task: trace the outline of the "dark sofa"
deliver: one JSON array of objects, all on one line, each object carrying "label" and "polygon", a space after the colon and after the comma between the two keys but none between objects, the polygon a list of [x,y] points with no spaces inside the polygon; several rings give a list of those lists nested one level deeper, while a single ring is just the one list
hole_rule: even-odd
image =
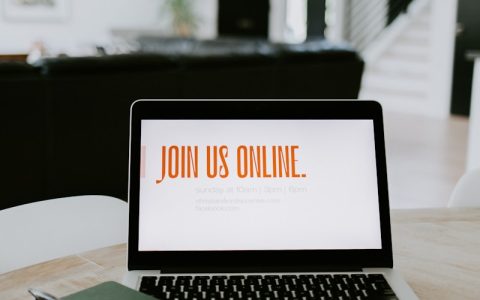
[{"label": "dark sofa", "polygon": [[67,196],[91,194],[109,195],[123,199],[127,198],[129,107],[134,100],[144,98],[324,98],[357,98],[364,63],[352,48],[334,45],[322,40],[311,41],[298,45],[279,45],[256,40],[241,41],[229,40],[206,41],[180,40],[162,40],[146,37],[140,39],[141,53],[98,57],[52,58],[41,60],[33,66],[15,63],[0,63],[0,98],[2,102],[2,145],[1,149],[3,182],[0,194],[0,209],[40,200]]},{"label": "dark sofa", "polygon": [[48,156],[49,124],[48,114],[49,106],[46,95],[46,87],[38,71],[30,65],[16,62],[0,62],[0,110],[1,114],[0,123],[1,140],[0,155],[1,180],[0,191],[0,209],[31,201],[40,200],[46,197],[47,178],[46,177]]}]

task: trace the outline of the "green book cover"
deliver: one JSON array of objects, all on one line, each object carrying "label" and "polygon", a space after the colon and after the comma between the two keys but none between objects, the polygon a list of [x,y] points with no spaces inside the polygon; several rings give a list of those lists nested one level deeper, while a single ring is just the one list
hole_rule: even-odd
[{"label": "green book cover", "polygon": [[95,286],[73,294],[60,299],[65,300],[121,300],[125,299],[134,300],[151,300],[156,299],[148,295],[144,294],[112,281],[108,281]]}]

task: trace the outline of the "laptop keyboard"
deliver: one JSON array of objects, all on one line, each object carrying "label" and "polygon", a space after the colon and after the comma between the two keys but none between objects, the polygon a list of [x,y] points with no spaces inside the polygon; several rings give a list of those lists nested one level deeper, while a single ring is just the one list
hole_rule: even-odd
[{"label": "laptop keyboard", "polygon": [[213,276],[197,275],[193,276],[181,275],[143,276],[141,280],[140,291],[160,299],[176,299],[181,300],[192,299],[201,300],[224,299],[243,299],[282,300],[297,299],[301,300],[320,299],[398,299],[382,274],[290,274],[286,275],[223,275]]}]

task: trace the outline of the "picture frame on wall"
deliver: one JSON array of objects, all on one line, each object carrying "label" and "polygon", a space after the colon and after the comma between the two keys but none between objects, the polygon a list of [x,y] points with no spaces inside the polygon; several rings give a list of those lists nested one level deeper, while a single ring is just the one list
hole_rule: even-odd
[{"label": "picture frame on wall", "polygon": [[69,18],[71,13],[70,4],[70,0],[2,0],[3,8],[2,6],[4,18],[9,21],[30,22],[61,22],[65,21]]}]

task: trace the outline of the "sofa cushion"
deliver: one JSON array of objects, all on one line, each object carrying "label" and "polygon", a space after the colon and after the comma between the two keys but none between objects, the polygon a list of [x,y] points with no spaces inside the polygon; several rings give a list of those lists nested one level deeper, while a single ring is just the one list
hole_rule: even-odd
[{"label": "sofa cushion", "polygon": [[21,62],[7,61],[1,61],[0,59],[0,77],[3,78],[10,78],[14,79],[19,77],[17,76],[38,76],[39,74],[38,70],[34,67],[26,63]]},{"label": "sofa cushion", "polygon": [[47,58],[37,61],[34,65],[39,68],[44,75],[71,74],[89,74],[112,73],[130,71],[136,72],[143,71],[158,71],[172,69],[176,67],[176,62],[171,58],[163,55],[155,54],[133,53],[135,54],[128,54],[88,57],[69,57]]}]

